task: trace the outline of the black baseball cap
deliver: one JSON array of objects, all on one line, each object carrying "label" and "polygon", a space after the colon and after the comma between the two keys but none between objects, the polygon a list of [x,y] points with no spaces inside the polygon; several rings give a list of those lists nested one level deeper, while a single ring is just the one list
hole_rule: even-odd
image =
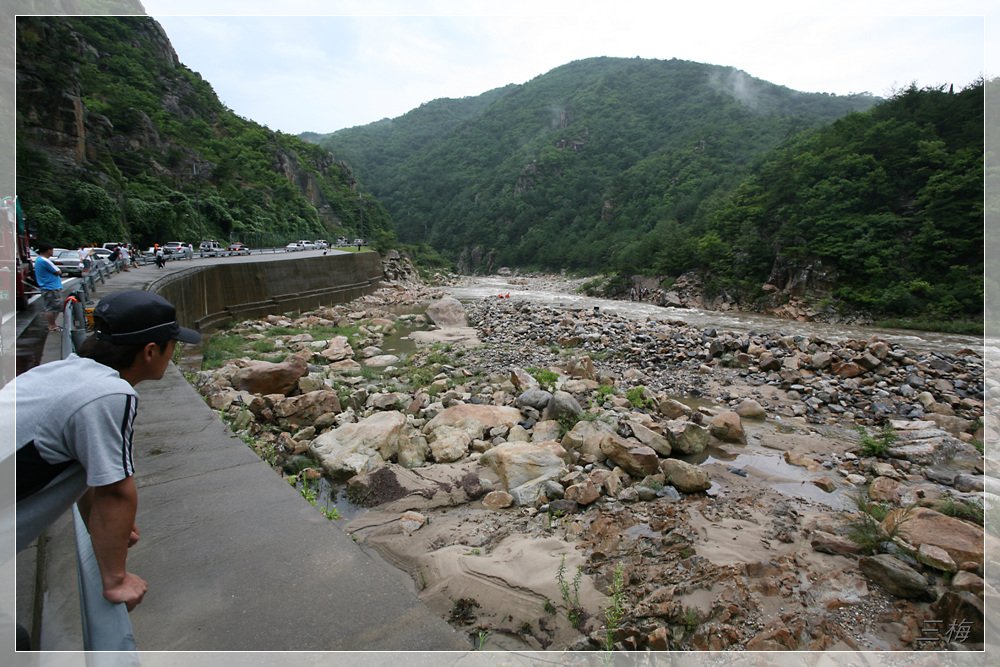
[{"label": "black baseball cap", "polygon": [[94,309],[95,339],[122,345],[140,345],[151,342],[161,343],[174,339],[187,343],[196,344],[201,341],[201,336],[197,331],[179,326],[174,305],[156,293],[141,290],[130,290],[113,293],[103,298]]}]

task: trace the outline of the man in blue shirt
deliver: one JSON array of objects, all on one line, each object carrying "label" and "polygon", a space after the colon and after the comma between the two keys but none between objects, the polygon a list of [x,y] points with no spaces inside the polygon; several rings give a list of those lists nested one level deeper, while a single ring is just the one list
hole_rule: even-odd
[{"label": "man in blue shirt", "polygon": [[56,325],[56,318],[61,309],[62,284],[61,277],[61,271],[51,260],[55,248],[49,243],[41,242],[37,250],[38,254],[34,266],[35,277],[40,289],[45,309],[45,316],[48,323],[47,331],[55,331],[60,329]]}]

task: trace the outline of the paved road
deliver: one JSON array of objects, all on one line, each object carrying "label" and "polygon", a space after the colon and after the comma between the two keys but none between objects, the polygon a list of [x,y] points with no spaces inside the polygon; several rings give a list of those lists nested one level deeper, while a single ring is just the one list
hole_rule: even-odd
[{"label": "paved road", "polygon": [[[287,650],[346,651],[398,650],[403,651],[464,650],[472,644],[424,606],[415,595],[410,578],[359,547],[336,523],[328,521],[227,428],[171,363],[163,380],[138,384],[140,404],[134,438],[141,541],[130,552],[129,569],[148,580],[149,592],[131,616],[137,644],[141,651],[283,651]],[[50,531],[49,588],[45,605],[43,648],[73,650],[79,633],[70,527],[66,521]],[[122,289],[141,288],[167,271],[189,269],[193,262],[177,261],[160,270],[151,265],[113,276],[95,297]],[[293,260],[321,250],[286,254],[194,260],[193,264],[219,262]],[[58,357],[57,341],[46,342],[46,362]]]}]

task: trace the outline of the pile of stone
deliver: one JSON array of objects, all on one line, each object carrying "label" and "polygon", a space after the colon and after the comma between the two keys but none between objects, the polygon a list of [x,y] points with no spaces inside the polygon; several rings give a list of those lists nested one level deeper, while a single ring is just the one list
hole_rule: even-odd
[{"label": "pile of stone", "polygon": [[968,349],[954,355],[915,353],[880,340],[830,342],[814,337],[773,334],[739,334],[697,329],[680,322],[649,319],[644,322],[598,311],[564,311],[539,306],[523,301],[482,300],[470,308],[470,320],[478,324],[481,340],[491,345],[503,345],[514,348],[555,345],[593,356],[614,356],[607,366],[641,371],[654,388],[677,394],[700,394],[702,382],[696,375],[723,371],[751,386],[769,385],[785,391],[787,398],[796,403],[791,413],[811,421],[852,421],[863,424],[882,423],[891,418],[931,420],[944,429],[968,440],[974,439],[984,413],[983,359]]}]

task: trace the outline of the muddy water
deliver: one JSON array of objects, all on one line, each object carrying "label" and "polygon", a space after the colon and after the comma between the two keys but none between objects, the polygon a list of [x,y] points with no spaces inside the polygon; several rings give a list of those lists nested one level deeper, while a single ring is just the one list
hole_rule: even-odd
[{"label": "muddy water", "polygon": [[[553,281],[528,279],[528,285],[511,285],[505,277],[480,277],[470,284],[450,287],[446,289],[460,301],[469,302],[509,293],[511,297],[554,308],[590,310],[597,306],[601,311],[636,319],[681,320],[691,326],[743,333],[754,331],[761,333],[781,332],[792,335],[816,336],[831,342],[851,339],[865,341],[876,334],[891,344],[898,344],[908,350],[952,354],[966,347],[982,354],[984,340],[979,337],[942,333],[811,322],[804,323],[753,313],[729,312],[661,307],[649,303],[600,299],[579,294],[559,291]],[[1000,340],[988,340],[987,344],[994,348],[1000,347]]]}]

